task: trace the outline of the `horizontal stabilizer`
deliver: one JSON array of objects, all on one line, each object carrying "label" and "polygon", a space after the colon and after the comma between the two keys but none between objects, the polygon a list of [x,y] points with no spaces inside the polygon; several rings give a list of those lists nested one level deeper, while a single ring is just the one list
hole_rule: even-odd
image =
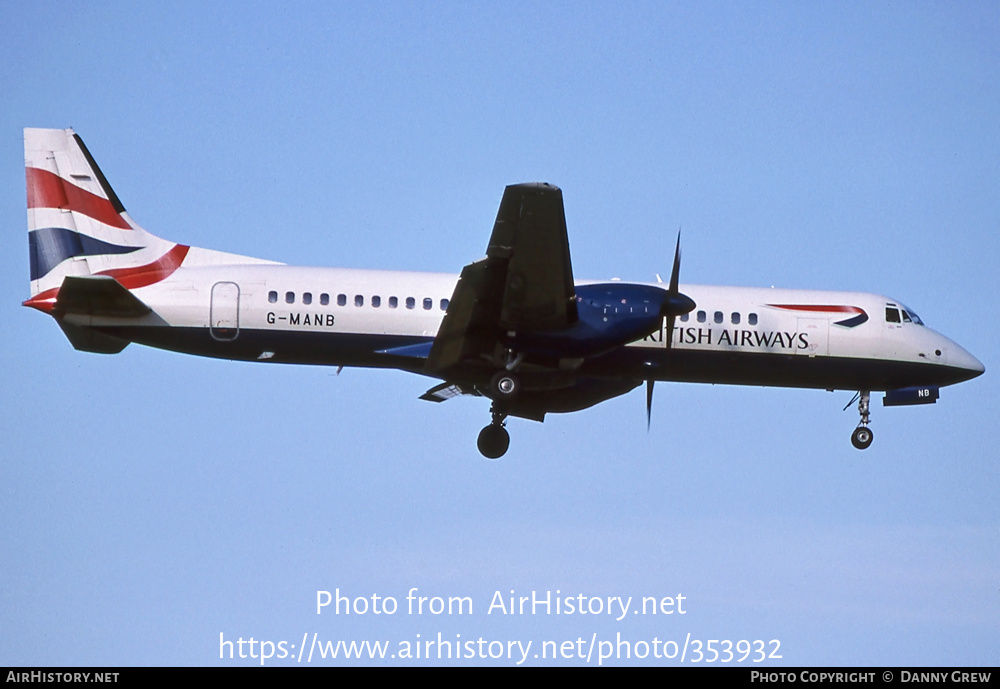
[{"label": "horizontal stabilizer", "polygon": [[138,317],[150,313],[151,309],[113,278],[108,276],[67,276],[60,287],[54,310],[59,314],[74,314],[107,317]]},{"label": "horizontal stabilizer", "polygon": [[128,345],[129,341],[108,335],[90,328],[77,326],[58,320],[57,322],[72,345],[76,350],[94,353],[111,354],[119,353]]}]

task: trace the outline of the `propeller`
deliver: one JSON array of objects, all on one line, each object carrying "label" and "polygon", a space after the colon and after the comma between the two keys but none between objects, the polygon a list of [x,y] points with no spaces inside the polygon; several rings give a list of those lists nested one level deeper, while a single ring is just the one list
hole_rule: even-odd
[{"label": "propeller", "polygon": [[[681,252],[680,247],[680,231],[678,231],[675,253],[671,274],[666,296],[661,306],[661,314],[666,320],[666,349],[670,349],[672,345],[672,338],[676,318],[693,310],[696,306],[695,302],[689,297],[679,292],[679,276]],[[651,420],[651,408],[655,381],[651,378],[646,381],[647,432],[649,431]]]},{"label": "propeller", "polygon": [[[668,334],[672,334],[675,318],[688,313],[696,307],[695,302],[689,297],[679,292],[679,274],[681,253],[680,248],[680,232],[679,230],[676,244],[674,260],[666,297],[661,306],[661,314],[668,319]],[[667,339],[667,348],[671,346],[671,339]]]},{"label": "propeller", "polygon": [[653,395],[654,383],[654,379],[647,379],[646,384],[646,401],[647,423],[647,433],[649,432],[651,424],[651,408]]}]

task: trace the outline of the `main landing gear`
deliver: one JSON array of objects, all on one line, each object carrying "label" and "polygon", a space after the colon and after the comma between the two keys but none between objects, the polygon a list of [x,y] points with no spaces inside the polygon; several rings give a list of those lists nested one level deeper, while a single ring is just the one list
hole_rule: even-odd
[{"label": "main landing gear", "polygon": [[483,456],[489,459],[498,459],[505,454],[509,446],[510,439],[505,427],[506,414],[497,411],[491,407],[492,422],[480,432],[477,443],[479,450]]},{"label": "main landing gear", "polygon": [[522,381],[515,371],[524,359],[523,354],[516,355],[511,351],[507,351],[507,365],[494,374],[490,381],[487,396],[495,401],[491,408],[492,422],[480,432],[477,443],[478,448],[482,455],[489,459],[497,459],[503,456],[508,449],[510,441],[509,435],[505,428],[506,413],[501,411],[506,403],[514,401],[522,392]]},{"label": "main landing gear", "polygon": [[866,449],[873,443],[873,433],[868,426],[870,419],[869,407],[870,399],[870,391],[860,391],[858,395],[858,409],[861,417],[859,425],[852,434],[851,441],[854,447],[860,450]]}]

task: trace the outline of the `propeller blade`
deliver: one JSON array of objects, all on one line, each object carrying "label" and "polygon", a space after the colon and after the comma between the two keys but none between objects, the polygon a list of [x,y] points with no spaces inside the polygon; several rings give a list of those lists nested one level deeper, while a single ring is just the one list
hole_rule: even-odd
[{"label": "propeller blade", "polygon": [[648,433],[651,425],[651,410],[654,385],[654,380],[650,379],[648,381],[647,379],[646,394],[647,429]]},{"label": "propeller blade", "polygon": [[680,241],[681,233],[679,229],[676,243],[674,260],[669,285],[669,291],[673,294],[678,294],[680,259],[681,255],[680,246]]},{"label": "propeller blade", "polygon": [[688,313],[694,309],[696,305],[692,299],[679,292],[679,276],[681,252],[680,243],[680,231],[679,229],[675,250],[675,254],[667,293],[661,307],[661,313],[666,320],[667,339],[666,346],[669,350],[672,344],[672,334],[674,329],[676,317]]},{"label": "propeller blade", "polygon": [[[661,314],[666,320],[666,348],[671,349],[676,318],[693,310],[696,306],[695,302],[689,297],[679,292],[679,276],[681,252],[680,245],[680,229],[677,236],[673,264],[666,296],[661,307]],[[646,380],[646,399],[647,433],[651,426],[651,413],[653,394],[655,382],[652,378]],[[658,274],[656,279],[661,282]]]}]

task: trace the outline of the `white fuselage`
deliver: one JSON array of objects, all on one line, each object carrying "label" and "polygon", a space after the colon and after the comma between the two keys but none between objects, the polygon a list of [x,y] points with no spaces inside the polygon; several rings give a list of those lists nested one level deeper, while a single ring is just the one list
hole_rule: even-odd
[{"label": "white fuselage", "polygon": [[[393,366],[399,362],[379,355],[377,350],[338,346],[352,336],[376,343],[379,350],[390,349],[395,341],[410,342],[435,337],[459,276],[450,274],[299,267],[265,264],[180,268],[162,282],[132,290],[153,312],[137,320],[71,315],[66,319],[78,325],[108,328],[165,327],[204,331],[216,329],[219,347],[212,355],[229,358],[339,365]],[[799,386],[782,374],[775,380],[745,380],[745,374],[730,376],[728,362],[741,355],[801,356],[818,364],[854,360],[954,369],[983,370],[979,361],[950,339],[918,323],[898,301],[867,293],[685,285],[682,290],[698,304],[695,310],[677,320],[671,349],[678,355],[684,352],[717,355],[720,363],[713,375],[694,378],[704,382],[744,382]],[[665,328],[627,346],[642,352],[648,366],[654,365],[658,354],[666,351]],[[320,344],[304,355],[288,336],[304,336]],[[886,308],[907,311],[906,321],[887,322]],[[687,378],[652,369],[650,377],[663,380]],[[860,311],[868,317],[856,325],[839,325]],[[827,382],[801,384],[805,387],[841,387]],[[255,347],[248,349],[239,343],[251,338]]]}]

